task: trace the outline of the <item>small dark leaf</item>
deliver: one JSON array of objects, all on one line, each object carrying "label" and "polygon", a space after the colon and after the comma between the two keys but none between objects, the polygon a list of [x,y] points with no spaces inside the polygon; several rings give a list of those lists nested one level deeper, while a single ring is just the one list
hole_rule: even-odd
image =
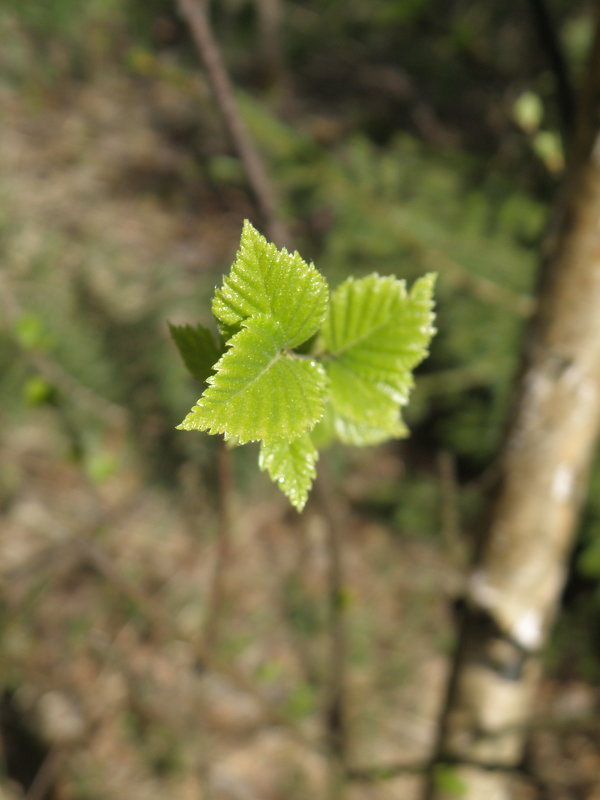
[{"label": "small dark leaf", "polygon": [[210,330],[201,325],[194,326],[188,325],[177,326],[169,323],[170,333],[189,372],[199,381],[205,382],[211,373],[213,367],[221,355]]}]

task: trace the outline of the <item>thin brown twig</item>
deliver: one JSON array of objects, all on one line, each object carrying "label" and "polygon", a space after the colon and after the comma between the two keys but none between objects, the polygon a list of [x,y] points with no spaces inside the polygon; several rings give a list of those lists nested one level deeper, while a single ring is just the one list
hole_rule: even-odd
[{"label": "thin brown twig", "polygon": [[244,167],[248,183],[264,221],[269,239],[280,245],[286,244],[290,237],[277,212],[276,195],[261,157],[248,133],[236,103],[234,90],[225,66],[221,51],[210,24],[206,0],[178,0],[178,6],[181,14],[188,23],[196,47],[205,67],[208,80],[228,133]]},{"label": "thin brown twig", "polygon": [[600,120],[600,59],[600,4],[596,4],[594,15],[594,33],[588,56],[587,63],[579,92],[579,101],[575,121],[575,125],[571,155],[573,162],[579,164],[584,162],[589,157],[599,141]]},{"label": "thin brown twig", "polygon": [[555,23],[545,0],[528,0],[537,36],[540,44],[545,53],[556,84],[557,99],[564,144],[568,144],[574,121],[575,103],[574,91],[568,66]]},{"label": "thin brown twig", "polygon": [[439,484],[440,492],[440,522],[441,532],[452,566],[456,568],[464,568],[466,560],[466,548],[463,539],[459,503],[459,489],[456,471],[456,462],[453,454],[447,450],[441,450],[438,455]]},{"label": "thin brown twig", "polygon": [[273,89],[282,88],[286,77],[282,44],[283,0],[255,0],[262,63],[266,81],[268,86]]},{"label": "thin brown twig", "polygon": [[310,648],[310,638],[298,631],[295,619],[296,613],[296,605],[290,594],[291,582],[308,573],[307,554],[307,548],[308,534],[305,528],[306,516],[300,518],[301,535],[293,537],[293,543],[286,542],[286,546],[293,545],[295,553],[295,563],[292,574],[282,574],[282,568],[278,562],[277,551],[271,536],[261,536],[260,540],[269,563],[269,574],[275,577],[272,590],[276,607],[278,611],[296,658],[296,662],[304,680],[309,684],[315,686],[319,683],[318,678],[318,672]]},{"label": "thin brown twig", "polygon": [[322,457],[319,471],[315,484],[316,495],[319,502],[319,510],[326,522],[326,546],[328,553],[329,642],[330,648],[330,681],[326,713],[327,734],[332,766],[330,781],[330,796],[337,799],[342,796],[345,771],[348,757],[347,683],[346,674],[347,637],[344,607],[344,574],[342,548],[343,539],[344,513],[337,496],[330,486],[327,465]]},{"label": "thin brown twig", "polygon": [[23,800],[45,800],[49,795],[57,779],[59,770],[63,763],[65,754],[63,749],[58,747],[53,747],[48,752],[41,764]]},{"label": "thin brown twig", "polygon": [[[206,69],[210,85],[230,136],[244,166],[248,181],[267,226],[269,237],[279,245],[289,242],[289,237],[277,214],[274,192],[261,159],[246,130],[238,110],[232,85],[229,79],[218,44],[213,34],[208,17],[206,0],[178,0],[179,9],[189,25],[197,48]],[[328,547],[330,556],[329,590],[331,645],[331,676],[330,695],[327,712],[327,723],[330,747],[337,771],[333,783],[339,784],[339,769],[346,759],[345,660],[346,640],[343,616],[343,584],[341,550],[340,522],[333,510],[335,504],[331,493],[323,503],[323,511],[327,520]]]},{"label": "thin brown twig", "polygon": [[202,647],[202,659],[214,652],[218,644],[219,632],[226,592],[227,568],[231,546],[230,540],[232,519],[231,506],[232,487],[231,464],[231,452],[224,441],[219,441],[217,457],[217,485],[218,519],[215,558],[206,609],[206,621]]}]

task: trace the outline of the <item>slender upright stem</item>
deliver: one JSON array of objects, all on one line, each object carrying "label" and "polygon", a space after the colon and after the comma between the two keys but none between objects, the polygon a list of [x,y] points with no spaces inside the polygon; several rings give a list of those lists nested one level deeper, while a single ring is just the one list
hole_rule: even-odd
[{"label": "slender upright stem", "polygon": [[439,482],[440,494],[440,528],[445,547],[453,568],[457,569],[465,567],[466,553],[466,546],[461,533],[461,523],[458,494],[458,484],[455,461],[453,456],[448,450],[442,450],[438,455]]},{"label": "slender upright stem", "polygon": [[259,43],[266,84],[270,89],[281,89],[285,80],[285,71],[284,66],[282,26],[284,10],[282,0],[255,0],[258,26]]},{"label": "slender upright stem", "polygon": [[49,750],[25,796],[25,800],[45,800],[48,796],[53,795],[56,789],[55,784],[57,781],[59,772],[64,763],[65,757],[65,749],[55,746]]},{"label": "slender upright stem", "polygon": [[208,80],[232,143],[239,156],[245,171],[248,183],[264,221],[269,239],[279,245],[287,244],[289,238],[287,230],[278,217],[276,195],[262,159],[250,137],[239,112],[233,87],[225,66],[219,45],[211,28],[207,7],[207,0],[178,0],[179,10],[188,23],[196,47],[205,67]]},{"label": "slender upright stem", "polygon": [[344,587],[342,553],[342,547],[339,526],[328,521],[327,532],[327,544],[330,556],[328,589],[330,616],[330,635],[331,679],[328,719],[333,753],[342,761],[345,759],[347,742],[345,703],[345,671],[346,637],[344,607]]},{"label": "slender upright stem", "polygon": [[348,738],[346,680],[347,636],[344,606],[344,573],[342,543],[343,541],[344,513],[337,496],[330,486],[327,466],[322,457],[319,472],[315,485],[320,510],[326,522],[326,546],[328,553],[329,657],[329,686],[325,717],[326,731],[332,760],[331,797],[335,798],[340,797],[343,790],[342,784],[348,757]]},{"label": "slender upright stem", "polygon": [[532,15],[538,38],[547,58],[556,83],[557,100],[564,143],[568,145],[574,121],[575,109],[575,103],[574,92],[568,68],[558,34],[549,9],[546,4],[545,0],[529,0]]},{"label": "slender upright stem", "polygon": [[591,45],[586,68],[579,93],[579,102],[575,121],[572,145],[572,160],[575,165],[583,164],[591,157],[597,165],[598,159],[598,133],[600,129],[600,69],[600,4],[597,4],[595,10],[595,32]]},{"label": "slender upright stem", "polygon": [[207,603],[207,610],[205,628],[202,644],[202,651],[205,657],[209,657],[214,651],[218,643],[221,621],[226,594],[227,572],[227,563],[229,558],[231,533],[231,489],[232,485],[231,468],[231,453],[227,448],[224,441],[219,441],[217,460],[217,473],[218,519],[215,558]]}]

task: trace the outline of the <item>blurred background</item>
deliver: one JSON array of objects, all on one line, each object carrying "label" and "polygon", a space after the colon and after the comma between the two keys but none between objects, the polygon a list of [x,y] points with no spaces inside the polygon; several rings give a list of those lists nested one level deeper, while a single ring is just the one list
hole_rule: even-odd
[{"label": "blurred background", "polygon": [[[257,449],[242,447],[225,459],[215,438],[174,430],[199,395],[169,338],[167,322],[209,324],[211,295],[232,262],[244,217],[264,228],[236,150],[231,144],[186,23],[173,0],[4,0],[0,6],[0,659],[0,796],[5,800],[287,800],[331,797],[326,737],[332,631],[325,500],[312,499],[301,518],[256,467]],[[545,226],[564,168],[561,122],[561,79],[543,22],[546,11],[574,82],[591,44],[594,3],[581,0],[513,3],[473,0],[221,0],[211,4],[212,25],[235,88],[237,106],[274,186],[278,213],[297,248],[335,284],[349,274],[392,273],[411,280],[426,271],[438,271],[438,333],[407,412],[411,438],[375,448],[331,450],[325,464],[344,534],[343,610],[346,621],[345,711],[351,759],[356,769],[382,763],[425,760],[431,751],[455,633],[452,612],[503,436],[533,297]],[[533,730],[519,798],[599,798],[600,468],[596,463],[556,629],[546,648],[539,707],[564,721]],[[379,780],[349,780],[344,791],[350,800],[416,799],[421,781],[418,770]]]}]

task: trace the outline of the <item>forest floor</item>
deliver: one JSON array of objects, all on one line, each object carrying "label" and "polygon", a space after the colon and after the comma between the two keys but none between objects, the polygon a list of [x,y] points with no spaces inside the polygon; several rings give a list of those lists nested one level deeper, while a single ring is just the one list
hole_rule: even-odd
[{"label": "forest floor", "polygon": [[[98,378],[93,390],[73,366],[76,356],[65,367],[58,348],[23,353],[29,368],[52,378],[69,402],[33,409],[13,407],[1,414],[0,599],[2,606],[2,738],[11,776],[0,780],[1,798],[36,800],[154,800],[286,800],[329,797],[329,768],[322,719],[329,671],[327,514],[316,499],[299,518],[263,477],[233,470],[242,487],[230,497],[230,539],[214,643],[208,654],[203,645],[218,535],[218,482],[207,478],[205,443],[188,443],[169,486],[149,477],[147,458],[161,461],[159,446],[195,399],[193,386],[172,419],[158,400],[144,419]],[[3,86],[0,95],[4,116],[0,153],[6,319],[18,320],[32,305],[60,318],[83,286],[126,332],[151,317],[154,334],[167,345],[166,319],[194,321],[198,296],[208,295],[229,263],[249,204],[242,188],[214,186],[204,162],[225,149],[204,86],[195,80],[185,86],[107,72],[93,81],[38,95]],[[431,750],[453,642],[451,605],[461,583],[460,559],[442,536],[426,537],[360,510],[381,483],[403,485],[403,464],[396,447],[356,455],[340,477],[343,508],[344,612],[348,635],[347,709],[350,761],[356,768],[425,762]],[[537,778],[523,780],[518,798],[600,799],[600,760],[594,725],[571,728],[567,721],[593,714],[600,704],[599,692],[582,681],[545,681],[539,711],[560,720],[554,729],[532,735],[529,764]],[[348,785],[346,800],[417,800],[421,777],[412,773]],[[88,441],[73,429],[86,414],[96,417],[91,455],[74,455],[74,444]]]}]

